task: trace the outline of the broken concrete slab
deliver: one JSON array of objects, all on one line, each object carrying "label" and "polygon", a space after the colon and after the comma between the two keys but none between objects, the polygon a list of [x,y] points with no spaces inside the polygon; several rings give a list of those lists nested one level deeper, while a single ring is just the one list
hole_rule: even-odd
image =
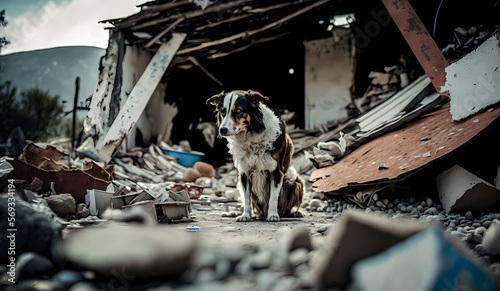
[{"label": "broken concrete slab", "polygon": [[383,291],[388,290],[405,290],[409,291],[426,290],[495,290],[495,283],[488,269],[482,267],[478,261],[461,243],[457,238],[444,234],[436,225],[419,233],[375,256],[360,261],[353,266],[352,276],[356,286],[363,290]]},{"label": "broken concrete slab", "polygon": [[450,97],[450,110],[453,120],[457,121],[468,117],[491,105],[500,102],[500,72],[499,68],[500,64],[500,52],[499,41],[495,35],[493,35],[476,49],[458,61],[449,65],[446,69],[446,84],[442,87],[441,92],[449,91]]},{"label": "broken concrete slab", "polygon": [[124,225],[120,223],[110,223],[99,227],[90,227],[70,234],[61,246],[64,256],[72,263],[105,276],[115,276],[116,272],[127,275],[130,280],[145,278],[151,278],[163,276],[179,276],[189,267],[197,246],[195,237],[184,232],[180,232],[162,227]]},{"label": "broken concrete slab", "polygon": [[458,165],[456,165],[442,173],[436,178],[437,188],[440,200],[447,213],[464,213],[468,211],[472,211],[472,213],[477,213],[498,208],[500,205],[500,190],[484,180],[474,175]]},{"label": "broken concrete slab", "polygon": [[317,253],[314,264],[312,268],[313,279],[317,290],[321,290],[331,288],[345,288],[351,282],[351,268],[358,261],[377,254],[402,241],[422,230],[428,227],[429,225],[412,220],[402,219],[391,219],[373,214],[368,214],[358,210],[348,210],[343,213],[339,223],[336,227],[329,232],[326,244]]}]

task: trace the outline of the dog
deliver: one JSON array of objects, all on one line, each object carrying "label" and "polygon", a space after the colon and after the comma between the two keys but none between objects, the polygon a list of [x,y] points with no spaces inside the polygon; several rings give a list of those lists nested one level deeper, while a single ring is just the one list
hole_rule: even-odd
[{"label": "dog", "polygon": [[252,210],[255,217],[267,217],[267,221],[275,222],[280,221],[280,217],[303,217],[302,213],[298,211],[303,199],[304,191],[304,181],[297,173],[291,163],[294,148],[283,121],[263,103],[269,99],[256,91],[248,91],[236,90],[228,93],[223,92],[207,99],[206,103],[216,106],[216,114],[219,136],[227,139],[229,151],[239,175],[238,188],[243,199],[243,214],[235,220],[241,222],[250,221],[252,217]]}]

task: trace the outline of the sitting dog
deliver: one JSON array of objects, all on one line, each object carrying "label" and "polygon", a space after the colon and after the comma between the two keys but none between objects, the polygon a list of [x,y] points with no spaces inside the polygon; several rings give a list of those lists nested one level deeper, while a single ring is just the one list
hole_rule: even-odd
[{"label": "sitting dog", "polygon": [[263,102],[269,99],[258,92],[237,90],[226,94],[223,92],[213,96],[207,100],[207,104],[215,105],[219,135],[227,139],[229,151],[232,155],[235,166],[239,174],[238,188],[242,196],[244,205],[244,212],[235,221],[249,221],[252,217],[251,210],[256,217],[267,217],[267,221],[280,221],[280,216],[297,217],[302,217],[302,213],[298,211],[303,199],[304,187],[304,182],[291,164],[294,148],[291,140],[285,129],[285,124]]}]

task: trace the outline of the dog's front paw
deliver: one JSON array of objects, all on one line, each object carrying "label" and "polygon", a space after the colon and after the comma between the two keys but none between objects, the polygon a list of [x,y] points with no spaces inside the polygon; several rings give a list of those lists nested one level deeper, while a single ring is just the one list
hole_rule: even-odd
[{"label": "dog's front paw", "polygon": [[280,221],[280,218],[278,214],[268,214],[267,219],[267,221],[272,222],[276,222]]},{"label": "dog's front paw", "polygon": [[250,215],[244,214],[242,215],[237,217],[236,220],[238,222],[246,222],[251,220],[251,219]]}]

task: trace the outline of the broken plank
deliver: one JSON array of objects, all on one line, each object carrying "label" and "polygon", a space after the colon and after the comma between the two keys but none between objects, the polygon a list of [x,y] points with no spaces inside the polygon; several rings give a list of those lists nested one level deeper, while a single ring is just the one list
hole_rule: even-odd
[{"label": "broken plank", "polygon": [[[432,38],[423,24],[415,11],[407,0],[391,1],[393,0],[381,0],[401,32],[422,67],[427,75],[431,80],[437,92],[441,92],[441,87],[445,85],[446,78],[445,69],[448,65],[448,61],[444,57],[441,51]],[[442,97],[448,97],[447,93],[441,93]]]},{"label": "broken plank", "polygon": [[174,27],[185,19],[183,16],[175,21],[164,30],[156,36],[144,46],[144,48],[148,48],[152,45],[159,39],[163,36],[168,32],[174,28]]},{"label": "broken plank", "polygon": [[179,55],[185,54],[205,48],[230,42],[239,38],[249,37],[255,34],[277,26],[287,21],[304,13],[331,0],[322,0],[308,6],[293,13],[274,22],[254,30],[241,32],[234,35],[230,36],[217,40],[204,43],[195,47],[183,49],[178,52]]},{"label": "broken plank", "polygon": [[130,93],[128,98],[105,136],[100,136],[96,146],[101,161],[107,164],[111,159],[117,148],[132,129],[142,113],[170,63],[186,36],[186,34],[173,33],[169,42],[165,43],[161,46],[153,57],[143,73]]}]

